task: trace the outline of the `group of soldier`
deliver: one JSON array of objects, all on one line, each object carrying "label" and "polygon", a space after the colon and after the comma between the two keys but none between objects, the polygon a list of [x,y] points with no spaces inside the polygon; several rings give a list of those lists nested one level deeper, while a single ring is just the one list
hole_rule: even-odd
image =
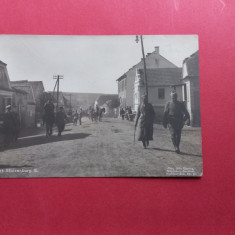
[{"label": "group of soldier", "polygon": [[[180,148],[181,132],[184,124],[190,125],[190,117],[188,112],[185,107],[184,103],[177,100],[177,93],[172,91],[171,96],[171,101],[166,104],[163,116],[163,124],[164,128],[168,127],[171,135],[171,139],[176,153],[180,153]],[[138,125],[138,141],[142,141],[144,149],[149,145],[149,141],[153,140],[153,125],[155,113],[154,112],[153,106],[149,103],[146,94],[142,98],[142,103],[139,105],[136,117],[135,126],[135,131]],[[139,126],[138,124],[139,121]]]},{"label": "group of soldier", "polygon": [[[53,131],[53,127],[54,123],[55,123],[58,129],[58,136],[61,136],[62,132],[63,132],[65,127],[66,121],[68,121],[68,117],[65,112],[63,107],[59,107],[59,109],[57,113],[55,114],[54,110],[55,108],[53,103],[51,99],[50,98],[44,106],[43,124],[46,124],[46,136],[48,137],[52,135]],[[78,119],[81,126],[82,122],[82,114],[83,112],[81,106],[80,109],[75,111],[72,115],[73,119],[73,124],[74,126],[77,125]]]},{"label": "group of soldier", "polygon": [[[61,134],[64,130],[66,122],[67,120],[68,122],[68,117],[65,112],[63,107],[60,107],[58,111],[55,116],[54,110],[55,108],[53,102],[52,104],[52,99],[49,99],[45,105],[44,106],[44,110],[43,123],[46,124],[46,136],[48,137],[52,135],[53,130],[53,126],[54,122],[57,126],[58,130],[58,136],[61,136]],[[88,111],[88,116],[92,122],[95,121],[101,121],[102,114],[105,112],[105,108],[101,108],[97,105],[96,104],[95,108],[90,107]],[[82,118],[85,112],[85,110],[84,112],[80,106],[80,109],[74,111],[71,115],[72,115],[73,123],[74,127],[75,125],[76,127],[79,120],[79,125],[82,125]]]}]

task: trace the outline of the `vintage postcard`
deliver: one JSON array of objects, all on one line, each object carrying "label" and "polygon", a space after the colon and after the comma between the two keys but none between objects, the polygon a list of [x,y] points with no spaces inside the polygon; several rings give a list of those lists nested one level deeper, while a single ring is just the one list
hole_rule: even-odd
[{"label": "vintage postcard", "polygon": [[202,177],[201,119],[200,114],[199,67],[198,35],[149,35],[105,36],[60,36],[26,35],[0,35],[0,178],[68,177]]}]

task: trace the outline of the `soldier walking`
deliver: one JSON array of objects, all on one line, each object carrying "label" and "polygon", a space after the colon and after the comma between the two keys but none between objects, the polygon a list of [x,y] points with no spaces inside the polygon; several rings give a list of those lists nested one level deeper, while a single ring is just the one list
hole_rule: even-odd
[{"label": "soldier walking", "polygon": [[82,125],[82,119],[83,111],[81,106],[78,112],[79,116],[78,114],[79,121],[79,125]]},{"label": "soldier walking", "polygon": [[73,125],[75,126],[76,125],[77,127],[77,121],[79,117],[78,111],[76,110],[73,116]]},{"label": "soldier walking", "polygon": [[[147,100],[147,95],[143,95],[142,98],[142,103],[139,105],[137,113],[135,125],[135,130],[136,128],[138,124],[138,135],[138,141],[142,141],[144,148],[145,148],[149,145],[149,141],[153,140],[153,127],[154,117],[155,115],[154,110],[152,106]],[[140,121],[139,126],[138,123],[138,121],[140,118]]]},{"label": "soldier walking", "polygon": [[52,99],[50,98],[44,106],[44,118],[43,122],[46,123],[46,135],[47,137],[52,135],[52,131],[54,122],[55,121],[54,108],[54,104],[52,103]]},{"label": "soldier walking", "polygon": [[58,130],[58,136],[61,136],[61,134],[64,130],[65,126],[65,122],[67,118],[67,116],[64,111],[63,107],[60,107],[59,110],[56,115],[56,123]]},{"label": "soldier walking", "polygon": [[176,153],[180,153],[180,147],[179,149],[180,144],[182,128],[183,128],[185,122],[187,121],[187,125],[191,124],[190,123],[190,117],[188,112],[185,107],[184,103],[177,100],[177,93],[172,91],[171,96],[171,101],[166,104],[164,112],[163,125],[165,129],[168,126],[171,135],[171,139]]}]

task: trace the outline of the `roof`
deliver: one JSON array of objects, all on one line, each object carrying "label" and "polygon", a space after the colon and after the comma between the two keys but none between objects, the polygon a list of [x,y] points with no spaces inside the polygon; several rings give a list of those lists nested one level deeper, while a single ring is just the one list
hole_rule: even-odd
[{"label": "roof", "polygon": [[10,88],[7,88],[3,86],[0,86],[0,90],[8,91],[12,91],[10,92],[14,91]]},{"label": "roof", "polygon": [[35,103],[35,99],[34,94],[32,87],[28,82],[27,80],[22,81],[24,80],[20,81],[14,81],[10,82],[12,87],[15,87],[16,89],[23,90],[28,93],[28,98],[27,96],[28,102],[30,102]]},{"label": "roof", "polygon": [[199,51],[197,51],[194,53],[189,57],[184,60],[183,63],[185,63],[187,67],[187,70],[188,76],[199,76]]},{"label": "roof", "polygon": [[[163,59],[172,66],[176,68],[178,68],[177,66],[170,61],[164,57],[159,53],[159,47],[154,47],[157,48],[158,48],[156,52],[156,50],[151,53],[147,53],[145,60],[147,61],[149,58],[150,57],[153,55]],[[141,58],[141,61],[140,61],[136,64],[132,66],[129,70],[116,80],[116,81],[120,81],[126,77],[126,73],[133,69],[138,68],[138,66],[140,66],[142,62],[143,65],[143,58]],[[146,63],[147,65],[147,62]]]},{"label": "roof", "polygon": [[[147,69],[147,76],[148,86],[167,86],[176,85],[180,84],[180,80],[182,76],[182,68],[158,68],[154,69]],[[143,69],[139,69],[138,72],[139,72],[142,84],[145,84],[144,77],[144,71]]]},{"label": "roof", "polygon": [[34,93],[35,99],[38,99],[40,96],[44,91],[44,86],[42,81],[29,81],[28,83],[31,85]]},{"label": "roof", "polygon": [[115,81],[119,81],[123,79],[127,76],[126,73],[124,74]]},{"label": "roof", "polygon": [[105,95],[101,95],[97,98],[96,102],[97,100],[98,105],[102,106],[103,105],[108,101],[110,100],[117,99],[118,99],[118,95],[116,94],[103,94]]},{"label": "roof", "polygon": [[3,64],[4,66],[8,65],[0,60],[0,64]]},{"label": "roof", "polygon": [[12,87],[12,90],[17,93],[23,94],[27,94],[29,93],[23,90],[19,89],[18,89],[14,87]]}]

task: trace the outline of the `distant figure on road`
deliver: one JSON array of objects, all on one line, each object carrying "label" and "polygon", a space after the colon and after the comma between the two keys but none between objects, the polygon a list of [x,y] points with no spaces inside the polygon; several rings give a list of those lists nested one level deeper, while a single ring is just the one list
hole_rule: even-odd
[{"label": "distant figure on road", "polygon": [[122,107],[120,111],[120,115],[122,118],[123,121],[125,116],[125,111]]},{"label": "distant figure on road", "polygon": [[21,127],[19,126],[20,124],[19,122],[17,113],[12,112],[11,109],[11,105],[7,105],[6,108],[5,112],[3,116],[3,124],[4,142],[4,147],[6,148],[11,144],[9,143],[16,142],[18,138],[19,129]]},{"label": "distant figure on road", "polygon": [[58,136],[61,136],[61,134],[64,130],[67,117],[64,111],[63,107],[60,107],[60,108],[56,115],[56,123],[58,130]]},{"label": "distant figure on road", "polygon": [[94,117],[94,108],[90,106],[88,113],[89,111],[89,118],[93,123]]},{"label": "distant figure on road", "polygon": [[77,121],[79,117],[78,111],[76,110],[73,116],[73,125],[76,125],[77,127]]},{"label": "distant figure on road", "polygon": [[[142,96],[142,103],[139,105],[137,113],[135,125],[135,130],[136,128],[138,124],[138,129],[137,136],[138,134],[138,141],[142,141],[144,148],[145,148],[149,145],[149,141],[152,140],[153,140],[153,127],[154,117],[155,115],[154,110],[152,106],[152,104],[148,103],[146,94]],[[138,121],[140,118],[140,121],[139,126],[138,123]]]},{"label": "distant figure on road", "polygon": [[175,149],[176,153],[180,153],[180,148],[179,148],[181,137],[181,132],[185,122],[187,121],[187,125],[190,125],[190,117],[188,112],[185,107],[185,105],[181,102],[177,100],[177,93],[173,92],[171,94],[171,101],[166,104],[164,112],[163,126],[165,128],[169,127],[170,132],[173,145]]},{"label": "distant figure on road", "polygon": [[55,121],[54,108],[54,104],[52,103],[52,99],[50,98],[44,106],[44,118],[43,123],[45,124],[46,122],[46,135],[47,137],[52,135],[52,131],[53,125]]},{"label": "distant figure on road", "polygon": [[78,112],[79,121],[79,125],[82,125],[82,119],[83,111],[81,106]]}]

